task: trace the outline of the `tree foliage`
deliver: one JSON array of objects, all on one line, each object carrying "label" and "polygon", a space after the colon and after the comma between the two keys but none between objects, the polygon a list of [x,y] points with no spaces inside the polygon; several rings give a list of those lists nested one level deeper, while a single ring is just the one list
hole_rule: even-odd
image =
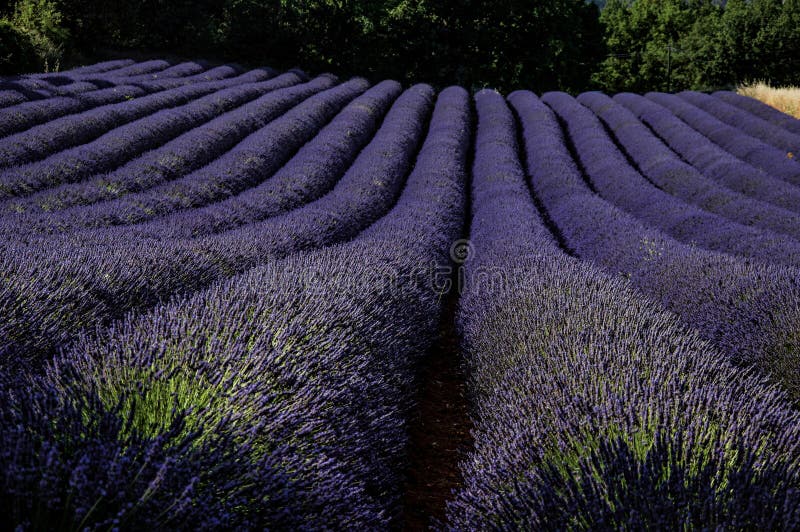
[{"label": "tree foliage", "polygon": [[[570,0],[537,1],[533,0],[134,0],[19,0],[0,4],[10,26],[1,46],[7,71],[25,69],[10,62],[8,48],[23,40],[36,50],[36,67],[52,66],[68,44],[70,55],[94,58],[112,51],[205,58],[284,68],[299,66],[311,72],[334,71],[339,74],[398,79],[404,82],[424,81],[440,85],[458,84],[473,88],[488,86],[508,91],[521,88],[542,92],[555,89],[576,92],[596,87],[611,92],[718,88],[760,79],[775,85],[800,83],[800,0]],[[13,54],[23,63],[24,52]]]},{"label": "tree foliage", "polygon": [[800,0],[729,0],[723,3],[715,0],[609,0],[601,15],[609,54],[592,78],[600,87],[611,92],[626,90],[632,91],[698,89],[707,89],[754,80],[763,80],[778,84],[795,84],[800,82]]}]

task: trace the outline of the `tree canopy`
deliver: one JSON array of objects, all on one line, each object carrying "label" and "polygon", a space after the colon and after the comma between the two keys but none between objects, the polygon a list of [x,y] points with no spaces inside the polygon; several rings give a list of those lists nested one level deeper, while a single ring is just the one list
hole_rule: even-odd
[{"label": "tree canopy", "polygon": [[328,70],[344,75],[356,74],[376,78],[394,78],[405,82],[424,81],[440,85],[459,84],[474,88],[490,86],[506,91],[524,87],[535,91],[603,89],[610,92],[717,88],[759,79],[775,84],[800,84],[800,0],[613,0],[588,2],[584,0],[461,0],[457,1],[429,0],[118,0],[21,0],[0,3],[3,25],[4,72],[28,70],[38,57],[37,69],[52,68],[59,57],[97,59],[111,51],[177,55],[284,68],[299,66],[313,72]]}]

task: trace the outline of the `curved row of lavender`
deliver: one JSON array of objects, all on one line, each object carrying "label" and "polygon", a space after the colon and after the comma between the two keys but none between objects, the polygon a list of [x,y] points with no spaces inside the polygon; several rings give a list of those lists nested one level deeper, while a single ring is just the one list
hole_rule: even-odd
[{"label": "curved row of lavender", "polygon": [[684,122],[666,108],[642,96],[628,93],[614,95],[613,100],[621,104],[630,110],[660,139],[670,146],[676,155],[690,164],[707,177],[718,182],[725,187],[758,200],[768,202],[785,209],[800,213],[800,188],[784,181],[738,158]]},{"label": "curved row of lavender", "polygon": [[676,95],[660,93],[647,93],[647,98],[667,108],[679,118],[736,157],[764,171],[773,176],[800,187],[800,166],[789,153],[748,134],[722,121],[715,116],[695,106]]},{"label": "curved row of lavender", "polygon": [[[478,114],[473,182],[471,240],[475,254],[466,264],[466,284],[458,315],[475,424],[473,449],[462,464],[465,483],[448,506],[448,528],[455,530],[502,530],[748,528],[790,529],[800,525],[800,456],[797,452],[800,418],[783,395],[760,378],[727,364],[722,355],[679,322],[677,317],[637,294],[631,284],[566,255],[541,220],[528,189],[519,156],[514,119],[502,96],[490,90],[475,95]],[[536,151],[534,166],[557,163],[560,143],[535,114],[540,103],[529,93],[513,93],[509,98],[521,115],[530,152]]]},{"label": "curved row of lavender", "polygon": [[[243,84],[261,82],[273,77],[274,72],[268,69],[256,69],[232,78],[215,81],[201,81],[176,88],[160,90],[148,95],[144,90],[125,86],[97,92],[86,110],[82,109],[70,109],[64,113],[53,113],[52,105],[35,108],[31,106],[16,106],[5,111],[10,118],[1,125],[8,133],[0,142],[3,157],[0,164],[4,167],[35,161],[62,149],[95,139],[110,129],[149,115],[158,110],[181,106],[191,101],[221,90],[240,88]],[[101,98],[101,92],[107,92],[111,98]],[[43,120],[47,123],[39,125]]]},{"label": "curved row of lavender", "polygon": [[[208,92],[215,89],[214,81],[217,88],[234,85],[227,78],[239,73],[237,69],[230,67],[220,67],[208,72],[182,78],[149,79],[139,80],[127,77],[104,81],[97,81],[98,89],[69,95],[53,97],[24,103],[1,110],[4,119],[0,127],[0,138],[58,117],[90,109],[99,105],[123,102],[151,93],[200,84],[209,88]],[[239,82],[246,80],[259,81],[274,75],[274,70],[261,68],[244,73]]]},{"label": "curved row of lavender", "polygon": [[[1,446],[16,452],[0,454],[0,461],[15,489],[0,502],[4,519],[36,529],[56,524],[94,528],[383,529],[399,523],[408,412],[412,400],[417,363],[435,337],[442,304],[427,269],[449,265],[448,244],[461,233],[465,211],[466,158],[470,142],[468,95],[455,87],[440,93],[424,144],[396,206],[350,243],[273,262],[188,297],[157,307],[147,314],[130,317],[81,340],[54,360],[43,376],[10,386],[19,402],[3,402]],[[49,469],[42,471],[34,444],[48,451]],[[81,446],[62,446],[63,440],[81,441]],[[41,422],[45,418],[57,419],[55,425]],[[429,87],[416,90],[430,96]]]},{"label": "curved row of lavender", "polygon": [[[680,243],[611,204],[590,189],[577,163],[568,150],[562,130],[552,109],[541,101],[530,98],[523,109],[516,106],[525,128],[527,161],[532,186],[545,212],[554,223],[567,246],[583,259],[592,261],[613,274],[623,274],[640,291],[673,312],[737,364],[754,365],[785,387],[794,400],[800,400],[800,300],[800,275],[795,268],[757,262]],[[546,138],[556,138],[545,159],[536,148]],[[544,96],[543,101],[565,98],[556,94]]]},{"label": "curved row of lavender", "polygon": [[[254,132],[246,136],[234,133],[225,141],[230,147],[215,159],[211,150],[200,153],[203,158],[210,159],[205,165],[188,162],[183,165],[171,142],[143,155],[114,173],[121,178],[118,182],[103,180],[100,186],[108,191],[108,200],[95,205],[63,210],[56,218],[45,214],[11,219],[11,225],[25,227],[31,232],[62,233],[82,228],[101,227],[141,223],[177,210],[200,206],[238,193],[263,180],[273,172],[294,152],[317,133],[319,123],[326,121],[346,103],[365,90],[369,83],[358,78],[331,88],[335,81],[324,76],[308,83],[268,94],[234,112],[235,123]],[[172,163],[182,171],[190,170],[193,164],[201,167],[193,172],[168,180]],[[218,119],[206,124],[214,134],[220,125]],[[175,142],[183,145],[185,139],[179,137]],[[210,135],[204,126],[201,136]]]},{"label": "curved row of lavender", "polygon": [[[551,92],[542,96],[543,101],[553,108],[563,122],[577,153],[577,158],[594,190],[603,198],[631,214],[651,227],[657,228],[681,242],[713,250],[740,255],[751,259],[800,267],[800,242],[786,236],[736,223],[687,203],[669,192],[687,196],[679,187],[687,184],[687,176],[675,177],[671,187],[666,186],[674,177],[668,174],[650,182],[644,175],[656,177],[656,171],[650,166],[643,166],[641,173],[627,161],[624,153],[618,150],[598,119],[591,111],[567,94]],[[654,146],[637,146],[635,157],[641,161],[653,155]],[[763,218],[770,214],[756,209],[755,215]]]},{"label": "curved row of lavender", "polygon": [[[294,84],[299,80],[292,74],[280,76],[268,82],[228,89],[201,99],[183,108],[158,112],[130,124],[113,130],[91,143],[61,152],[45,160],[0,174],[0,179],[21,182],[29,190],[44,180],[38,177],[44,172],[50,181],[67,182],[59,187],[53,187],[32,198],[7,200],[3,210],[19,213],[31,213],[30,203],[41,205],[41,196],[61,194],[65,199],[46,200],[40,211],[19,219],[20,224],[34,230],[47,230],[53,217],[40,212],[66,208],[72,204],[85,205],[154,187],[166,181],[183,177],[192,169],[215,163],[247,138],[251,138],[289,110],[309,105],[306,98],[335,86],[336,78],[321,76],[306,83]],[[364,89],[366,81],[353,80],[344,86],[331,89],[335,93]],[[62,211],[58,220],[65,220],[82,209]],[[163,140],[148,152],[144,141],[155,142],[153,138]],[[81,180],[85,175],[94,177],[92,181]],[[185,128],[191,129],[174,137]],[[242,106],[227,110],[242,102]],[[82,225],[92,226],[88,220]],[[107,174],[103,171],[116,168]]]},{"label": "curved row of lavender", "polygon": [[[179,106],[163,109],[149,109],[152,113],[101,135],[90,142],[56,152],[41,160],[4,169],[0,173],[0,197],[5,198],[26,195],[44,188],[79,180],[116,167],[146,150],[155,148],[186,130],[273,90],[282,89],[298,99],[315,87],[324,88],[333,84],[335,80],[326,75],[291,89],[301,81],[295,74],[285,74],[263,82],[240,84],[208,94],[204,88],[197,100]],[[37,145],[27,138],[20,144],[15,138],[10,149],[20,146],[24,149]],[[181,91],[190,91],[196,85]],[[28,148],[25,157],[31,152]]]},{"label": "curved row of lavender", "polygon": [[750,113],[755,116],[781,127],[795,134],[800,135],[800,120],[758,100],[740,95],[734,92],[726,91],[713,92],[713,96],[732,105],[736,106]]},{"label": "curved row of lavender", "polygon": [[[434,92],[429,86],[419,85],[406,90],[395,102],[377,133],[328,193],[297,209],[220,233],[191,239],[138,238],[123,227],[47,239],[35,238],[28,242],[20,238],[4,247],[3,266],[5,281],[0,290],[0,364],[37,364],[73,338],[85,327],[120,317],[130,310],[150,306],[174,294],[196,290],[214,281],[293,252],[317,248],[350,238],[385,213],[396,199],[413,162],[413,155],[422,139]],[[268,152],[248,154],[246,140],[239,153],[277,169],[293,155],[285,144],[272,143]],[[296,123],[292,128],[280,127],[279,133],[310,137],[324,125],[324,116],[311,123]],[[344,105],[338,93],[328,96]]]},{"label": "curved row of lavender", "polygon": [[800,135],[789,131],[784,127],[770,123],[769,121],[726,102],[703,93],[691,91],[683,91],[678,96],[726,123],[743,131],[749,135],[788,153],[800,153]]},{"label": "curved row of lavender", "polygon": [[[748,197],[730,190],[707,178],[689,164],[684,161],[637,119],[633,113],[607,96],[600,93],[584,93],[577,98],[579,102],[592,110],[611,131],[627,157],[632,160],[642,175],[662,190],[686,202],[736,223],[759,228],[767,231],[782,233],[800,241],[800,215]],[[713,224],[719,229],[719,224]]]},{"label": "curved row of lavender", "polygon": [[[786,122],[746,133],[686,100],[708,102],[696,95],[580,95],[515,93],[507,103],[493,91],[479,92],[477,140],[474,144],[471,102],[464,90],[401,85],[270,70],[148,61],[9,80],[39,97],[0,108],[0,151],[0,250],[0,520],[5,528],[262,528],[384,528],[400,526],[407,420],[422,356],[435,335],[451,267],[448,251],[470,217],[472,255],[455,278],[466,281],[458,318],[476,420],[476,445],[462,465],[467,482],[451,501],[448,526],[454,529],[532,527],[797,527],[799,506],[800,278],[797,268],[800,164],[774,145],[792,134]],[[468,162],[473,174],[471,212],[467,212]]]}]

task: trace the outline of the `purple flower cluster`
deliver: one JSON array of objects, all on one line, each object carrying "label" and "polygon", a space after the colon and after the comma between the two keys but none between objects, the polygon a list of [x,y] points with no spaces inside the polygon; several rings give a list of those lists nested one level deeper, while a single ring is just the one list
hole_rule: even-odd
[{"label": "purple flower cluster", "polygon": [[[478,126],[473,173],[473,218],[470,236],[476,250],[492,249],[467,263],[468,277],[490,268],[516,272],[515,286],[499,283],[488,289],[478,276],[463,295],[459,319],[475,417],[474,447],[462,465],[464,484],[448,507],[449,530],[608,528],[764,527],[790,529],[800,524],[800,496],[796,489],[800,467],[796,447],[800,418],[782,395],[760,378],[724,363],[722,355],[652,302],[642,298],[622,278],[612,278],[563,254],[540,221],[525,182],[519,158],[514,120],[501,95],[486,90],[477,94]],[[550,175],[533,174],[533,180],[558,178],[569,159],[553,115],[531,93],[518,92],[509,96],[521,119],[531,168]],[[573,197],[568,186],[545,196],[568,202]],[[532,220],[524,233],[515,218]],[[558,147],[563,163],[550,150]],[[576,186],[571,192],[589,195]]]},{"label": "purple flower cluster", "polygon": [[[393,529],[403,526],[406,475],[417,478],[412,421],[427,375],[425,357],[442,331],[456,326],[475,440],[462,456],[461,478],[439,527],[453,529],[800,529],[800,229],[800,172],[783,151],[754,136],[790,131],[778,117],[727,95],[584,95],[478,92],[472,100],[464,89],[382,82],[257,70],[195,62],[121,61],[61,73],[0,79],[0,164],[0,429],[0,529],[203,529],[268,530]],[[763,123],[728,125],[763,114]]]},{"label": "purple flower cluster", "polygon": [[[476,95],[478,124],[473,172],[473,212],[470,236],[476,252],[465,268],[471,281],[462,297],[458,320],[474,409],[474,447],[463,463],[464,485],[448,505],[448,528],[453,530],[606,528],[767,527],[788,529],[800,524],[800,495],[795,489],[800,473],[796,439],[800,433],[800,417],[781,394],[758,377],[724,363],[722,355],[678,322],[677,318],[634,292],[628,282],[607,275],[562,253],[538,216],[519,160],[514,119],[500,94],[484,90]],[[558,125],[531,93],[516,93],[509,96],[523,122],[529,155],[536,151],[534,165],[559,175]],[[491,269],[517,274],[514,286],[501,283],[488,286],[480,274]]]},{"label": "purple flower cluster", "polygon": [[[120,59],[118,60],[111,60],[94,64],[78,67],[65,71],[58,72],[61,75],[71,75],[96,74],[124,68],[132,65],[136,62],[131,59]],[[44,78],[51,77],[55,74],[44,73],[46,74],[31,74],[30,77],[42,77]]]},{"label": "purple flower cluster", "polygon": [[797,153],[800,149],[800,134],[796,134],[726,102],[703,93],[692,91],[685,91],[678,94],[681,98],[714,116],[724,122],[783,151]]},{"label": "purple flower cluster", "polygon": [[688,203],[738,223],[788,235],[795,239],[800,239],[800,215],[747,197],[723,187],[702,175],[698,170],[683,161],[648,129],[633,113],[604,94],[593,92],[580,95],[578,101],[593,111],[611,131],[622,148],[643,175],[662,190]]},{"label": "purple flower cluster", "polygon": [[787,156],[786,152],[751,136],[744,132],[719,120],[719,119],[691,104],[676,95],[660,93],[647,93],[645,97],[668,109],[679,118],[736,157],[766,172],[771,175],[794,185],[800,185],[800,165]]},{"label": "purple flower cluster", "polygon": [[65,232],[81,228],[136,224],[183,209],[196,208],[238,193],[267,178],[288,160],[295,151],[316,134],[329,119],[353,98],[369,87],[365,80],[359,79],[325,90],[336,82],[333,78],[322,76],[311,82],[268,94],[244,110],[244,125],[263,126],[208,164],[179,178],[162,183],[169,175],[170,165],[174,160],[180,176],[181,161],[170,153],[171,145],[151,151],[115,173],[121,177],[120,183],[102,181],[100,186],[110,188],[109,196],[114,199],[93,205],[67,209],[55,216],[42,215],[9,219],[7,225],[27,227],[31,232]]},{"label": "purple flower cluster", "polygon": [[178,212],[135,229],[137,234],[161,238],[188,238],[218,233],[285,213],[317,199],[331,190],[352,164],[362,148],[372,139],[386,112],[401,91],[401,85],[394,81],[384,81],[351,102],[325,127],[282,167],[270,177],[255,186],[221,201],[214,202],[207,206]]},{"label": "purple flower cluster", "polygon": [[[682,242],[721,252],[736,254],[764,262],[800,266],[800,242],[785,236],[735,223],[686,203],[666,192],[663,185],[670,180],[669,172],[676,170],[675,166],[658,169],[665,173],[655,183],[663,188],[656,187],[629,163],[608,135],[597,117],[566,93],[546,93],[542,98],[563,120],[580,162],[594,188],[600,196],[635,216],[643,222],[668,234]],[[644,145],[645,139],[639,135],[636,148],[638,158],[651,156],[657,147]],[[672,192],[678,186],[671,186]],[[762,215],[759,209],[756,214]]]},{"label": "purple flower cluster", "polygon": [[629,93],[622,93],[614,96],[614,100],[629,109],[677,154],[706,176],[733,190],[762,201],[768,202],[785,209],[800,213],[800,189],[757,168],[731,154],[688,125],[664,107],[642,96]]},{"label": "purple flower cluster", "polygon": [[783,128],[796,135],[800,135],[800,120],[756,99],[747,97],[730,91],[720,91],[713,93],[713,96],[727,103],[737,107],[773,124]]},{"label": "purple flower cluster", "polygon": [[14,105],[25,102],[27,99],[23,93],[17,90],[11,89],[0,89],[0,108],[8,107]]},{"label": "purple flower cluster", "polygon": [[[157,225],[141,226],[145,234],[137,236],[138,226],[69,233],[61,237],[20,238],[6,246],[3,265],[7,280],[0,292],[0,364],[39,361],[90,324],[107,322],[131,310],[152,305],[175,293],[196,290],[214,281],[293,252],[317,248],[352,238],[386,212],[396,200],[413,162],[413,156],[422,138],[434,93],[430,86],[420,85],[409,89],[398,98],[375,136],[331,191],[317,200],[285,214],[208,237],[188,240],[169,240],[147,237],[146,231],[157,229]],[[273,135],[311,136],[322,124],[309,128],[308,112],[315,107],[326,109],[332,116],[336,111],[322,98],[272,127]],[[243,164],[251,160],[276,168],[283,164],[293,151],[273,136],[265,144],[272,151],[238,150]],[[17,295],[21,289],[28,295],[20,300]]]}]

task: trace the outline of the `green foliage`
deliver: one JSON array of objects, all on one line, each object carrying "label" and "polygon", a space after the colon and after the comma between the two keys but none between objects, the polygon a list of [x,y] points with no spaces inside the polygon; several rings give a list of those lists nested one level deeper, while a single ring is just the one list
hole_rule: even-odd
[{"label": "green foliage", "polygon": [[604,89],[610,92],[660,90],[668,91],[689,88],[703,88],[719,85],[718,46],[714,45],[718,32],[719,20],[723,12],[722,7],[709,0],[610,0],[601,14],[609,56],[601,63],[593,79]]},{"label": "green foliage", "polygon": [[8,21],[1,47],[0,67],[7,73],[31,69],[24,42],[30,42],[39,58],[36,69],[54,68],[64,53],[65,44],[85,56],[96,56],[107,50],[133,50],[155,56],[173,54],[284,68],[299,66],[311,72],[332,71],[342,75],[364,75],[374,79],[393,78],[407,83],[423,81],[443,86],[453,84],[476,88],[489,86],[505,91],[522,88],[542,92],[555,89],[575,92],[597,87],[608,92],[721,88],[759,79],[778,85],[800,84],[800,0],[554,0],[546,3],[527,0],[201,0],[18,0],[13,9],[6,7]]},{"label": "green foliage", "polygon": [[58,70],[61,63],[69,33],[62,25],[62,16],[54,0],[20,0],[15,5],[13,14],[9,22],[15,30],[26,37],[32,46],[38,59],[38,69],[46,71],[53,71]]},{"label": "green foliage", "polygon": [[609,54],[594,74],[594,80],[602,88],[610,92],[659,90],[708,89],[755,80],[765,80],[778,84],[796,84],[800,79],[800,0],[728,0],[725,4],[712,0],[610,0],[601,14]]},{"label": "green foliage", "polygon": [[35,48],[28,35],[18,29],[9,21],[5,19],[0,19],[0,75],[10,75],[22,72],[31,72],[38,69],[39,64]]}]

